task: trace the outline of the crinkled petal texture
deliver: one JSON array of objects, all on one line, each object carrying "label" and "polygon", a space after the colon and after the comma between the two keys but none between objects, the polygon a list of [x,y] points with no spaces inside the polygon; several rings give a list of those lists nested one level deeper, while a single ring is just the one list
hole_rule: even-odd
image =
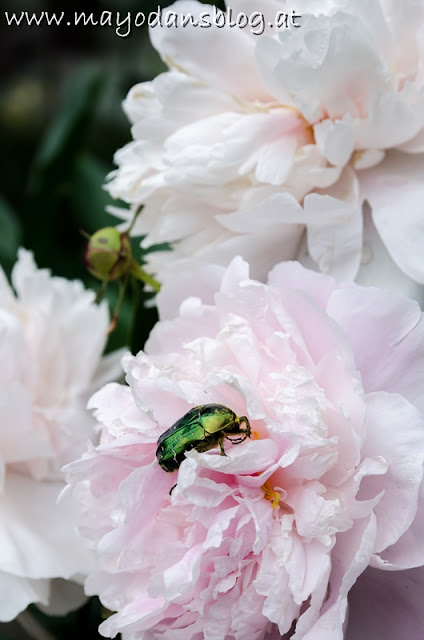
[{"label": "crinkled petal texture", "polygon": [[[199,265],[213,263],[227,266],[235,254],[243,255],[251,266],[251,276],[265,281],[268,271],[282,260],[302,259],[301,242],[306,229],[308,254],[315,268],[340,280],[355,280],[359,270],[363,243],[362,203],[369,196],[376,226],[391,257],[408,278],[404,283],[404,293],[409,293],[411,280],[423,284],[424,278],[420,249],[424,234],[416,219],[421,185],[406,183],[409,164],[394,182],[390,162],[375,173],[371,169],[382,162],[388,149],[398,149],[409,155],[414,174],[420,174],[424,148],[424,4],[416,0],[370,0],[365,3],[342,0],[302,0],[300,28],[284,28],[283,11],[292,17],[292,7],[284,0],[232,0],[226,13],[194,0],[180,0],[163,10],[163,22],[150,30],[152,43],[171,70],[132,88],[123,106],[133,126],[133,141],[115,154],[118,169],[110,175],[109,192],[131,205],[132,211],[114,210],[117,215],[129,220],[140,203],[145,207],[132,232],[144,236],[143,247],[170,242],[173,251],[157,251],[147,254],[148,266],[163,281],[188,262],[195,272]],[[388,265],[377,252],[366,275],[378,286]],[[234,25],[243,14],[252,21],[243,29]],[[168,14],[186,22],[184,27],[165,21]],[[264,22],[263,34],[257,26],[261,15]],[[360,180],[370,172],[370,180]]]},{"label": "crinkled petal texture", "polygon": [[[89,438],[93,438],[94,421],[86,409],[87,399],[98,385],[118,376],[118,359],[114,356],[101,360],[108,320],[107,308],[95,306],[93,293],[85,290],[80,282],[53,277],[47,270],[37,270],[30,253],[21,250],[12,274],[13,291],[0,272],[0,404],[1,408],[0,449],[0,621],[11,620],[31,602],[49,603],[50,578],[70,578],[80,573],[87,573],[91,563],[91,556],[74,532],[75,508],[69,499],[55,505],[64,483],[60,470],[63,465],[82,453]],[[63,592],[64,603],[57,602],[57,609],[66,610],[66,588]]]},{"label": "crinkled petal texture", "polygon": [[[390,292],[357,285],[336,285],[333,278],[307,270],[297,263],[281,263],[270,272],[267,285],[249,278],[248,265],[238,257],[222,275],[215,295],[205,287],[205,297],[186,298],[176,318],[158,322],[143,352],[123,359],[128,385],[108,384],[90,399],[102,431],[101,444],[68,467],[68,478],[83,509],[81,531],[96,549],[99,565],[86,582],[87,593],[99,595],[105,606],[116,612],[101,625],[102,634],[113,637],[119,632],[132,639],[252,640],[275,637],[315,640],[342,639],[348,616],[348,596],[353,585],[370,565],[383,586],[385,570],[410,569],[424,564],[424,544],[422,538],[424,435],[424,323],[418,303]],[[222,403],[242,421],[224,434],[222,456],[217,440],[208,440],[212,448],[201,451],[199,432],[176,471],[166,472],[156,458],[157,438],[194,406]],[[162,298],[161,315],[169,317],[174,298]],[[179,435],[189,439],[200,416]],[[396,574],[392,573],[388,585],[396,590]],[[251,426],[251,435],[236,430],[246,428],[246,418]],[[385,639],[398,640],[390,631]],[[355,604],[363,593],[355,591]]]}]

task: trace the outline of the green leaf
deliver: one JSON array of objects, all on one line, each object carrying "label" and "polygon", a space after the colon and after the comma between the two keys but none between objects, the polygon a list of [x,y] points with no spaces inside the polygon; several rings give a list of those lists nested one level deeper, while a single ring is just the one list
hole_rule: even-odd
[{"label": "green leaf", "polygon": [[107,226],[115,226],[117,219],[106,211],[107,205],[118,205],[104,189],[105,178],[108,172],[106,167],[93,156],[87,154],[82,156],[77,165],[74,178],[72,194],[72,211],[73,217],[78,226],[91,235],[100,228]]},{"label": "green leaf", "polygon": [[99,94],[103,86],[104,77],[99,71],[90,67],[83,67],[68,86],[64,99],[33,160],[24,201],[24,222],[23,227],[25,244],[33,249],[37,262],[41,264],[49,263],[49,258],[59,236],[63,237],[70,225],[68,202],[73,188],[73,180],[78,162],[86,145],[86,139],[91,130],[93,121],[97,118]]},{"label": "green leaf", "polygon": [[0,197],[0,263],[7,268],[15,261],[17,250],[21,241],[21,230],[19,221],[16,215],[8,203],[4,199]]},{"label": "green leaf", "polygon": [[68,86],[56,117],[51,124],[36,155],[30,172],[27,195],[30,201],[55,191],[58,185],[72,173],[78,156],[84,145],[89,128],[97,109],[100,92],[104,84],[104,76],[96,69],[86,67],[81,69]]}]

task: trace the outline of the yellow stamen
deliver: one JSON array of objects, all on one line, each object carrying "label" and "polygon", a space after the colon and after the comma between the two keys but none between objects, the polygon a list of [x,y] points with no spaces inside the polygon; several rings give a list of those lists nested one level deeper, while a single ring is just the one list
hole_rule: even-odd
[{"label": "yellow stamen", "polygon": [[[277,491],[273,489],[268,479],[261,487],[264,493],[264,497],[271,502],[273,509],[277,509],[279,506],[289,513],[294,513],[290,506],[283,502],[282,501],[280,505],[281,494]],[[252,435],[256,440],[260,438],[258,431],[252,431]],[[258,476],[263,472],[258,472],[252,475]]]},{"label": "yellow stamen", "polygon": [[269,483],[269,481],[266,481],[261,487],[261,488],[264,492],[265,496],[265,499],[269,500],[272,504],[272,508],[275,509],[278,507],[281,496],[279,492],[273,490]]}]

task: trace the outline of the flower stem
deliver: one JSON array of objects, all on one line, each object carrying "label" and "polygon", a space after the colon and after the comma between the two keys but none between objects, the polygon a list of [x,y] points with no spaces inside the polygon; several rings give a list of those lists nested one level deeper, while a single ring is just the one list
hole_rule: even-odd
[{"label": "flower stem", "polygon": [[133,276],[138,280],[152,287],[152,288],[156,293],[160,291],[161,283],[159,282],[141,268],[138,264],[134,262],[132,266],[130,271]]},{"label": "flower stem", "polygon": [[122,305],[124,301],[125,297],[126,290],[128,282],[128,274],[119,282],[119,295],[117,303],[115,307],[109,327],[107,331],[107,335],[110,335],[115,329],[117,325]]},{"label": "flower stem", "polygon": [[107,288],[108,282],[107,280],[103,280],[101,284],[97,291],[95,299],[95,303],[98,304],[102,299],[104,295]]},{"label": "flower stem", "polygon": [[126,234],[130,235],[130,231],[131,232],[133,228],[137,218],[139,214],[143,208],[143,205],[140,205],[135,211],[133,217],[127,230],[126,229]]}]

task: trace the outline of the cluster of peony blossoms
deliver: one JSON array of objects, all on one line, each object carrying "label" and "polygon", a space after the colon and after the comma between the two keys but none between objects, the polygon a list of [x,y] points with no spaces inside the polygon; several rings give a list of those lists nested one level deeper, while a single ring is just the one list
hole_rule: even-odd
[{"label": "cluster of peony blossoms", "polygon": [[[133,141],[115,155],[118,166],[106,188],[130,206],[114,210],[146,248],[169,242],[171,249],[146,253],[147,266],[163,284],[156,298],[160,317],[143,351],[123,356],[121,368],[115,354],[102,359],[109,314],[82,286],[37,270],[29,253],[21,251],[12,275],[13,290],[2,275],[0,281],[2,413],[1,442],[0,620],[10,620],[33,601],[62,612],[81,602],[81,591],[71,585],[85,581],[85,594],[98,596],[111,615],[99,627],[104,636],[137,640],[420,640],[424,635],[424,356],[423,284],[424,208],[424,3],[420,0],[301,0],[299,29],[271,28],[277,12],[293,9],[288,0],[232,0],[232,14],[262,12],[265,32],[230,27],[152,27],[151,40],[170,70],[131,89],[124,106],[132,122]],[[158,439],[194,407],[218,404],[247,419],[252,431],[244,438],[229,437],[207,450],[188,446],[176,470],[166,471],[157,456]],[[193,0],[180,0],[163,10],[195,18],[216,9]],[[131,273],[119,244],[105,257],[121,267],[123,280]],[[109,252],[100,233],[101,257]],[[114,383],[125,372],[126,384]]]},{"label": "cluster of peony blossoms", "polygon": [[[358,276],[361,283],[395,287],[415,297],[422,297],[424,266],[421,256],[423,242],[424,98],[423,3],[416,0],[370,0],[365,3],[342,0],[303,0],[298,5],[300,28],[270,28],[279,10],[291,10],[293,3],[283,0],[231,0],[232,15],[261,11],[266,29],[262,35],[252,34],[252,29],[216,26],[206,29],[187,24],[177,28],[156,26],[150,30],[152,43],[170,69],[150,82],[138,84],[130,92],[123,106],[132,123],[133,142],[116,153],[117,170],[110,176],[109,193],[131,204],[130,211],[114,210],[125,219],[142,203],[145,209],[132,233],[144,236],[143,247],[165,242],[173,244],[173,252],[153,252],[148,264],[162,282],[174,270],[212,262],[226,266],[237,253],[250,262],[252,275],[263,281],[270,268],[282,260],[301,259],[305,264],[346,281]],[[196,19],[205,11],[213,15],[213,7],[191,0],[180,0],[166,9]],[[362,210],[365,200],[372,211]]]},{"label": "cluster of peony blossoms", "polygon": [[[108,638],[120,633],[125,640],[393,640],[423,637],[424,620],[420,598],[424,576],[424,367],[424,321],[418,302],[422,296],[424,113],[423,43],[424,5],[416,0],[371,0],[365,4],[338,0],[302,0],[300,28],[274,30],[269,26],[278,11],[292,8],[283,0],[233,0],[232,13],[261,11],[266,29],[259,36],[244,28],[152,27],[150,39],[170,69],[150,82],[133,87],[124,105],[133,126],[133,141],[115,155],[118,166],[107,185],[111,194],[131,206],[114,211],[126,221],[143,205],[143,211],[132,226],[132,235],[144,235],[143,247],[169,242],[173,250],[148,253],[148,266],[163,284],[157,299],[160,317],[143,352],[122,359],[127,385],[108,383],[88,403],[97,418],[100,443],[65,468],[70,489],[82,509],[79,530],[98,559],[85,584],[87,595],[97,595],[112,613],[99,629]],[[248,419],[253,433],[242,441],[224,440],[225,456],[217,445],[206,452],[189,447],[177,469],[168,473],[157,458],[158,438],[195,406],[219,404]],[[192,0],[181,0],[166,9],[195,19],[215,8]]]},{"label": "cluster of peony blossoms", "polygon": [[[112,638],[120,631],[125,639],[208,640],[340,640],[421,638],[424,621],[420,595],[424,578],[423,503],[424,421],[424,318],[417,303],[394,292],[355,284],[339,284],[331,277],[308,270],[294,261],[274,266],[266,284],[250,278],[248,264],[236,257],[227,269],[221,269],[219,288],[189,297],[177,274],[168,284],[174,293],[170,299],[166,291],[158,297],[162,320],[154,328],[143,352],[122,358],[128,385],[108,384],[90,399],[101,429],[101,443],[66,468],[69,483],[82,506],[81,532],[96,551],[98,563],[86,582],[86,593],[99,595],[104,605],[116,613],[101,624],[100,633]],[[177,472],[166,473],[155,456],[158,437],[193,406],[218,402],[249,418],[253,436],[238,444],[225,441],[225,457],[217,447],[207,452],[188,451]],[[178,314],[174,316],[175,288],[183,299]]]},{"label": "cluster of peony blossoms", "polygon": [[1,422],[0,435],[0,622],[11,620],[33,602],[50,606],[50,613],[59,614],[81,605],[84,595],[80,584],[93,565],[93,556],[76,533],[77,509],[71,500],[56,502],[65,485],[61,467],[83,454],[89,440],[95,441],[94,427],[95,421],[86,408],[88,398],[99,386],[120,376],[119,353],[101,358],[109,321],[107,307],[94,305],[94,292],[85,290],[80,282],[52,276],[47,270],[38,270],[30,253],[22,250],[12,272],[13,291],[0,269],[0,346],[1,350],[0,387]]}]

